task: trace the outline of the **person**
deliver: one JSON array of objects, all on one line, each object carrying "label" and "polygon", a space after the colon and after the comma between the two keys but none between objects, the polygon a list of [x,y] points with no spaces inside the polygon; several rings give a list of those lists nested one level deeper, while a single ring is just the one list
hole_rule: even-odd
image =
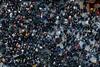
[{"label": "person", "polygon": [[10,67],[30,67],[34,66],[39,67],[43,66],[43,67],[47,66],[48,67],[56,67],[54,66],[61,67],[73,67],[73,66],[77,67],[84,66],[82,67],[87,67],[94,66],[99,67],[99,52],[100,44],[99,46],[100,40],[99,36],[100,34],[100,29],[99,24],[100,26],[99,20],[99,16],[98,16],[94,13],[89,14],[86,10],[85,6],[84,9],[80,9],[80,5],[74,0],[63,0],[65,1],[57,0],[48,0],[48,3],[47,0],[28,0],[30,1],[22,0],[14,0],[16,1],[11,0],[7,1],[7,2],[3,0],[2,4],[0,4],[3,7],[0,7],[0,49],[1,56],[0,57],[2,60],[1,62],[5,65],[9,66]]}]

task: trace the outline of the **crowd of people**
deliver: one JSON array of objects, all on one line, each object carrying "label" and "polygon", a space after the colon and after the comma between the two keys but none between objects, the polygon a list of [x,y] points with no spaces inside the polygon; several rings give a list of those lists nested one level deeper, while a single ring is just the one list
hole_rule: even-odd
[{"label": "crowd of people", "polygon": [[2,63],[4,67],[33,67],[31,66],[38,67],[100,67],[100,17],[95,14],[96,13],[91,13],[87,12],[86,8],[81,9],[79,3],[73,0],[2,0],[2,3],[0,3],[0,63]]}]

